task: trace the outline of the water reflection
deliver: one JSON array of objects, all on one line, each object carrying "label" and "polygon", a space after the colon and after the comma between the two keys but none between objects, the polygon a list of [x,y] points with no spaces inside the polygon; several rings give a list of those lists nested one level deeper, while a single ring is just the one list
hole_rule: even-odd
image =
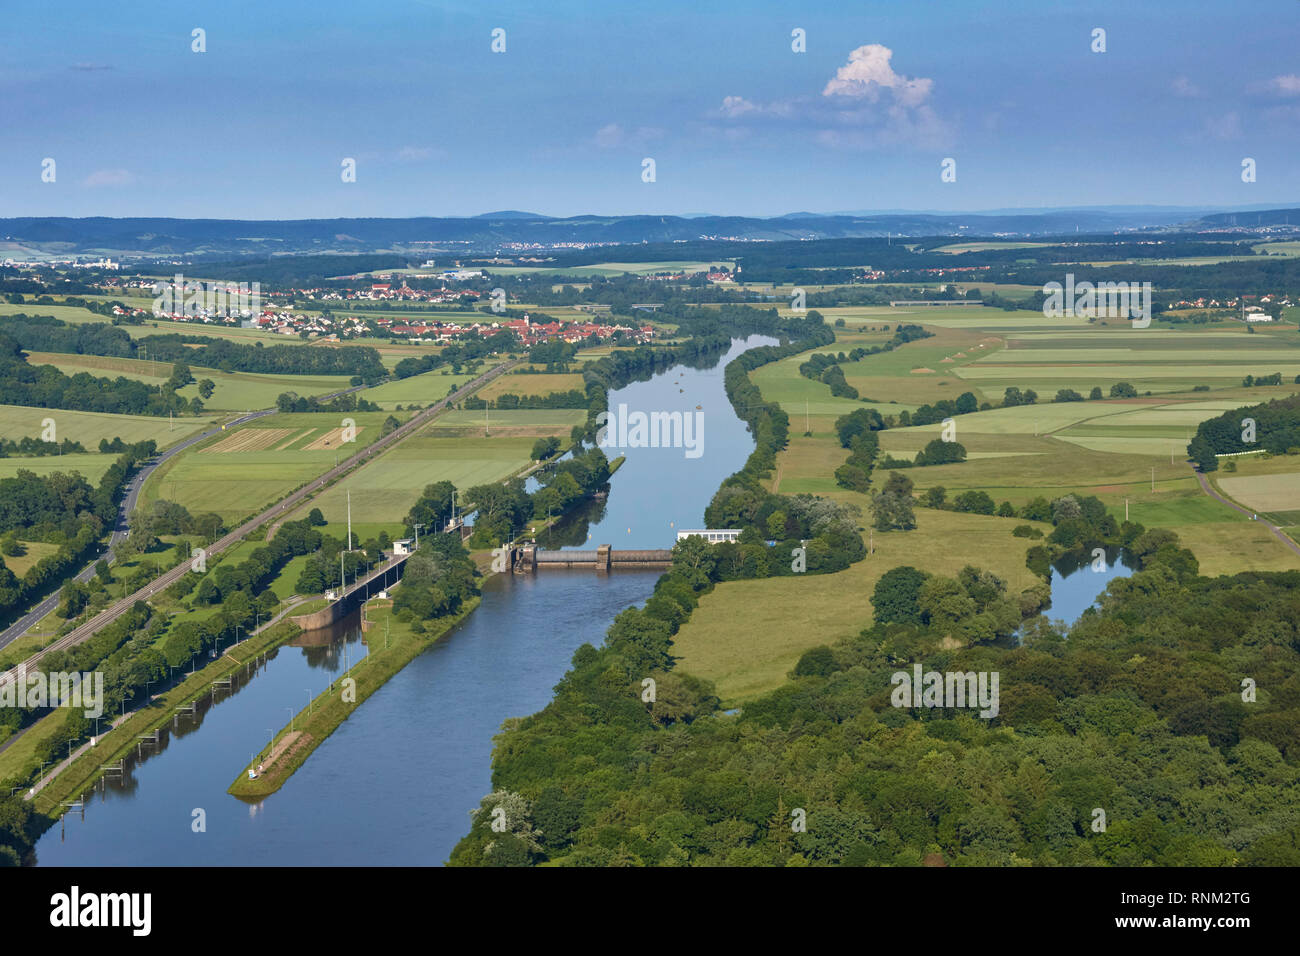
[{"label": "water reflection", "polygon": [[[443,863],[470,823],[467,813],[492,788],[490,755],[503,721],[545,708],[579,645],[600,642],[616,614],[647,599],[661,571],[628,570],[610,573],[553,570],[533,575],[498,575],[484,582],[482,604],[465,622],[429,647],[353,712],[276,794],[252,806],[231,798],[225,790],[277,728],[366,650],[357,626],[349,621],[336,626],[334,636],[305,635],[254,665],[229,689],[204,698],[193,718],[181,715],[156,746],[144,745],[121,781],[111,781],[88,805],[85,820],[69,818],[64,843],[55,827],[37,845],[38,859],[45,865],[425,865]],[[692,411],[701,404],[707,417],[705,454],[688,460],[680,448],[618,448],[627,460],[611,478],[608,499],[587,501],[541,538],[545,547],[667,548],[675,542],[674,528],[701,527],[704,509],[723,479],[742,466],[754,442],[726,400],[720,367],[741,351],[774,341],[756,335],[715,358],[709,372],[678,365],[611,393],[610,402],[635,408]],[[207,810],[207,834],[192,834],[190,812],[197,806]],[[170,746],[185,735],[186,746]]]}]

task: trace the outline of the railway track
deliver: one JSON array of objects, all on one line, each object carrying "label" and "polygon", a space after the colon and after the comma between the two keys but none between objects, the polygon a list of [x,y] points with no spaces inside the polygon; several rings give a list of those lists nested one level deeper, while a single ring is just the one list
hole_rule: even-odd
[{"label": "railway track", "polygon": [[[464,397],[515,366],[522,360],[514,360],[495,367],[474,379],[370,445],[222,537],[205,549],[209,557],[217,556],[271,520],[283,517],[314,494],[375,456],[409,437],[454,402]],[[33,668],[48,654],[70,648],[84,642],[124,613],[138,601],[146,601],[156,593],[174,583],[191,570],[188,560],[165,572],[132,594],[117,601],[92,618],[14,667],[0,674],[0,684],[12,681],[18,672]]]}]

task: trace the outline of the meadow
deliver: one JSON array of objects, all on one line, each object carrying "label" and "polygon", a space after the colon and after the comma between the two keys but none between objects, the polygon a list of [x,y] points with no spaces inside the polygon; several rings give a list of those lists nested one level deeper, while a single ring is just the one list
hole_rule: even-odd
[{"label": "meadow", "polygon": [[[203,441],[161,465],[147,481],[141,496],[141,505],[160,499],[182,503],[192,514],[215,512],[230,526],[259,511],[380,437],[385,412],[347,414],[357,424],[356,442],[348,444],[333,442],[331,448],[317,447],[325,436],[337,433],[343,416],[312,413],[273,415]],[[247,441],[249,450],[220,451],[215,448],[231,441]]]},{"label": "meadow", "polygon": [[294,519],[304,517],[311,508],[319,508],[330,525],[327,532],[344,537],[350,493],[353,531],[364,539],[385,530],[395,538],[403,532],[403,519],[426,486],[446,479],[460,489],[504,479],[529,466],[533,439],[529,437],[434,437],[426,430],[387,452],[321,493],[293,515]]},{"label": "meadow", "polygon": [[462,386],[474,377],[467,374],[454,375],[447,369],[436,369],[432,371],[385,383],[365,390],[358,396],[375,403],[385,410],[392,410],[398,405],[405,407],[412,405],[426,407],[443,399],[453,390]]},{"label": "meadow", "polygon": [[[302,396],[322,395],[347,389],[351,383],[348,376],[271,375],[235,372],[228,373],[213,369],[190,366],[195,382],[178,390],[177,394],[187,399],[199,397],[198,382],[206,378],[214,383],[215,389],[209,398],[201,400],[207,410],[250,410],[273,407],[280,394],[290,391]],[[41,352],[30,352],[29,365],[53,365],[69,376],[84,372],[99,377],[114,378],[121,376],[159,386],[170,378],[173,368],[172,363],[140,359]]]},{"label": "meadow", "polygon": [[[90,451],[97,449],[100,440],[121,437],[124,442],[131,443],[152,439],[162,449],[211,425],[216,418],[206,415],[169,418],[74,411],[24,406],[0,405],[0,434],[7,438],[40,437],[44,429],[44,419],[54,419],[56,441],[67,439],[80,442]],[[22,459],[27,461],[51,460],[47,459]]]},{"label": "meadow", "polygon": [[886,570],[908,564],[937,574],[954,575],[969,563],[993,572],[1005,580],[1012,596],[1039,582],[1025,566],[1025,554],[1032,541],[1010,534],[1018,520],[918,509],[916,530],[874,534],[875,552],[842,572],[826,575],[807,575],[720,583],[704,598],[674,639],[674,654],[680,658],[678,668],[713,681],[724,706],[734,706],[781,686],[803,652],[817,645],[831,645],[870,626],[874,617],[870,600],[875,584]]}]

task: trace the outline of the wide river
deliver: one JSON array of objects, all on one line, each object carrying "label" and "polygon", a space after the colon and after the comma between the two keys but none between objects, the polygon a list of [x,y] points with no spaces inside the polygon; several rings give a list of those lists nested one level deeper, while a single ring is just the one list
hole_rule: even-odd
[{"label": "wide river", "polygon": [[[86,798],[84,813],[73,812],[41,838],[34,853],[40,865],[441,865],[470,826],[468,813],[491,788],[490,763],[494,736],[507,718],[531,714],[547,705],[577,646],[600,643],[615,614],[648,598],[660,571],[626,571],[607,574],[549,569],[534,576],[496,575],[484,582],[482,604],[461,626],[429,648],[362,704],[317,750],[278,793],[253,806],[229,796],[225,789],[270,736],[366,649],[353,619],[330,631],[309,633],[273,654],[235,687],[201,703],[195,716],[179,715],[157,745],[144,741],[121,777],[109,777]],[[740,468],[754,441],[724,396],[723,366],[743,350],[774,341],[757,336],[738,341],[708,370],[678,366],[610,394],[611,410],[700,412],[704,421],[702,455],[688,458],[684,448],[609,449],[628,458],[612,479],[607,501],[590,503],[562,526],[550,546],[636,548],[671,548],[677,529],[703,527],[703,511],[724,477]],[[203,810],[204,829],[195,833],[196,810]]]}]

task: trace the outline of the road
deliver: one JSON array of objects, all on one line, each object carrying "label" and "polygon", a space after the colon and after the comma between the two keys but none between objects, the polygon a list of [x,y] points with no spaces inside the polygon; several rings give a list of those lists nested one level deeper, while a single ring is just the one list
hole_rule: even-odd
[{"label": "road", "polygon": [[[477,377],[397,428],[224,536],[205,549],[207,557],[215,557],[267,522],[285,516],[304,500],[380,452],[404,440],[453,403],[517,365],[523,360],[514,360],[499,365]],[[34,667],[45,654],[74,646],[88,639],[139,601],[147,601],[155,592],[166,588],[190,570],[188,559],[164,573],[134,593],[114,603],[89,620],[0,676],[0,683],[10,680],[19,669]],[[133,479],[119,514],[119,524],[110,539],[116,544],[127,534],[126,519],[144,481],[158,464],[192,444],[220,429],[215,429],[174,446],[145,468]],[[56,605],[58,598],[57,593],[41,603],[47,609],[39,614],[40,606],[24,617],[28,627]],[[242,422],[276,413],[276,408],[249,414],[237,421]],[[77,577],[85,581],[93,571],[93,562]],[[14,638],[0,639],[0,648]]]},{"label": "road", "polygon": [[[1210,484],[1204,474],[1198,469],[1196,475],[1204,492],[1216,500],[1245,515],[1251,516],[1256,513],[1241,506],[1221,495]],[[1257,523],[1264,525],[1286,546],[1296,554],[1300,556],[1300,546],[1292,539],[1278,526],[1271,523],[1266,520],[1257,518]]]},{"label": "road", "polygon": [[[172,446],[143,464],[128,483],[107,547],[72,579],[84,583],[94,574],[94,566],[101,557],[111,564],[115,557],[114,548],[129,535],[128,520],[136,506],[139,494],[145,482],[161,464],[187,448],[222,431],[219,426],[194,435]],[[59,601],[59,588],[52,593],[0,634],[0,649],[21,636],[56,607]],[[273,413],[277,409],[268,409],[247,414],[228,424],[227,429]]]}]

